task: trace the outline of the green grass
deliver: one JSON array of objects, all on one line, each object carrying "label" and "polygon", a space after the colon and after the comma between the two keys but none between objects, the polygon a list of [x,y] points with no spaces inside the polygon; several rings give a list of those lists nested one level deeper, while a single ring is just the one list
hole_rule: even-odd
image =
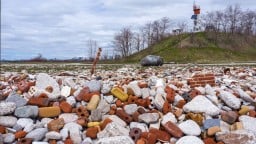
[{"label": "green grass", "polygon": [[[177,36],[173,36],[166,39],[138,53],[136,53],[128,57],[123,59],[122,62],[131,63],[139,62],[141,58],[145,57],[145,56],[150,54],[157,55],[163,57],[165,62],[188,63],[222,63],[237,62],[256,61],[256,44],[252,42],[244,42],[242,36],[239,40],[237,37],[233,40],[227,39],[226,37],[222,36],[217,43],[212,42],[212,41],[207,39],[206,33],[201,32],[194,35],[194,43],[192,44],[190,40],[192,35],[186,34],[181,35],[181,41],[182,47],[180,47],[180,42]],[[241,42],[245,43],[247,44],[242,45]],[[252,40],[255,41],[255,36]]]}]

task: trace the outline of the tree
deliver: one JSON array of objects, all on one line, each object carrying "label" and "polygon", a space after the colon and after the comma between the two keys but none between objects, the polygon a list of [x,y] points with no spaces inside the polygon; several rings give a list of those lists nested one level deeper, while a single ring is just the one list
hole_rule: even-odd
[{"label": "tree", "polygon": [[113,45],[114,45],[116,51],[118,51],[121,55],[123,57],[129,56],[132,52],[132,44],[133,36],[133,32],[132,32],[130,27],[124,27],[126,28],[122,28],[119,33],[116,33],[114,37]]},{"label": "tree", "polygon": [[95,56],[96,50],[98,46],[97,41],[95,40],[89,39],[88,41],[87,39],[87,44],[88,50],[89,60],[93,60]]}]

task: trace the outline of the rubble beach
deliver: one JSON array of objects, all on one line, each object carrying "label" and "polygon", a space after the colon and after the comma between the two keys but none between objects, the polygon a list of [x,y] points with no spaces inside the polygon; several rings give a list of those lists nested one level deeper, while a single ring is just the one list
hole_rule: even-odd
[{"label": "rubble beach", "polygon": [[115,69],[97,69],[94,75],[90,75],[89,69],[69,71],[35,72],[31,73],[24,70],[18,72],[2,71],[0,77],[0,143],[33,144],[131,144],[169,144],[256,144],[256,66],[184,66],[180,65],[155,67],[141,67],[130,65],[124,65]]}]

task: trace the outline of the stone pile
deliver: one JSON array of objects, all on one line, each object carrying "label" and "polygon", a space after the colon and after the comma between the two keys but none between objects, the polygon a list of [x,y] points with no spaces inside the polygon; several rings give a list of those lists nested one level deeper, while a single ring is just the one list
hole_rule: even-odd
[{"label": "stone pile", "polygon": [[138,69],[127,66],[114,71],[104,71],[96,73],[94,76],[90,76],[67,74],[50,74],[42,73],[34,74],[5,72],[1,74],[0,80],[0,143],[35,144],[90,144],[94,143],[101,144],[152,144],[156,143],[185,144],[256,144],[256,113],[255,109],[256,103],[256,69],[248,67],[230,67],[228,73],[221,67],[184,67],[162,68],[152,68]]}]

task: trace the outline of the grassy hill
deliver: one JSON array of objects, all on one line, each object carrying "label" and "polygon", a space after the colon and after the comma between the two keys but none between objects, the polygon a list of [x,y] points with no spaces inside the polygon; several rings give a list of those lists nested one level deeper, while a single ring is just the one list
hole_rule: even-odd
[{"label": "grassy hill", "polygon": [[221,33],[217,34],[211,33],[201,32],[193,35],[191,34],[184,34],[176,36],[171,36],[150,47],[123,59],[122,62],[130,63],[139,62],[141,58],[149,54],[156,55],[163,57],[165,62],[188,63],[218,63],[237,62],[241,62],[256,61],[256,37],[254,36],[229,35]]}]

